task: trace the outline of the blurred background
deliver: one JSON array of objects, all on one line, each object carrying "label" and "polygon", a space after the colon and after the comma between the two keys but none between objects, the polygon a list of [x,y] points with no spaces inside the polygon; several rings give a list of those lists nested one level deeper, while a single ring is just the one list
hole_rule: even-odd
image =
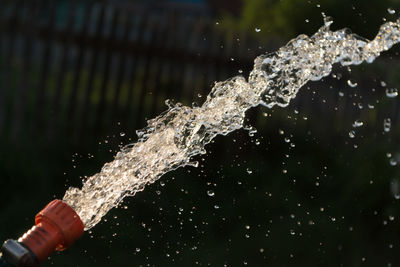
[{"label": "blurred background", "polygon": [[[287,108],[255,108],[249,111],[246,125],[256,127],[256,134],[243,130],[218,138],[207,147],[208,153],[198,159],[200,166],[181,169],[168,174],[109,213],[104,220],[67,251],[53,255],[43,266],[373,266],[400,266],[400,184],[399,101],[394,89],[400,87],[400,63],[399,48],[395,47],[372,63],[349,68],[336,66],[331,75],[318,82],[308,83]],[[257,55],[274,51],[299,34],[313,34],[323,23],[323,13],[334,18],[333,30],[346,27],[371,40],[384,22],[396,20],[400,11],[400,3],[396,0],[351,1],[345,0],[220,0],[164,1],[0,0],[0,241],[17,237],[32,226],[34,215],[52,199],[61,198],[68,187],[81,185],[82,179],[95,173],[123,146],[136,140],[135,130],[145,127],[146,121],[166,109],[164,102],[167,98],[190,106],[194,102],[201,104],[215,82],[237,75],[247,76]],[[352,127],[356,120],[364,124],[360,127]]]}]

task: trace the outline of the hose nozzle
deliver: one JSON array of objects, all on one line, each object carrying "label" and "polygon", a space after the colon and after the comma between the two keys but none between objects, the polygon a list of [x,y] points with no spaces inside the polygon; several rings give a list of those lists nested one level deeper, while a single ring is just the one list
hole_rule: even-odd
[{"label": "hose nozzle", "polygon": [[4,259],[12,266],[27,267],[39,266],[39,263],[46,259],[55,250],[60,251],[64,250],[68,247],[84,233],[84,225],[76,212],[67,204],[60,200],[53,200],[42,210],[35,216],[35,224],[32,228],[16,241],[14,240],[8,240],[3,244],[2,249]]}]

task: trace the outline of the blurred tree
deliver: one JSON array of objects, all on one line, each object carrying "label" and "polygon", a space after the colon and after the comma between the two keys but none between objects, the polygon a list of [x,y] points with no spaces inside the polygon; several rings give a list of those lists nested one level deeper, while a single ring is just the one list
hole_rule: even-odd
[{"label": "blurred tree", "polygon": [[222,11],[223,12],[230,12],[228,13],[235,15],[233,16],[238,16],[241,12],[241,11],[243,4],[241,0],[207,0],[208,5],[211,7],[214,12],[218,13]]},{"label": "blurred tree", "polygon": [[308,1],[300,0],[249,0],[243,2],[243,7],[238,17],[228,11],[230,9],[220,9],[221,20],[224,26],[228,28],[233,28],[255,32],[254,28],[260,28],[263,33],[267,33],[274,36],[294,36],[302,33],[311,34],[321,26],[323,14],[334,17],[335,24],[337,28],[350,27],[353,31],[370,38],[376,34],[376,29],[386,20],[393,20],[396,15],[387,13],[388,8],[400,8],[400,3],[396,0],[366,1],[332,0],[312,0]]}]

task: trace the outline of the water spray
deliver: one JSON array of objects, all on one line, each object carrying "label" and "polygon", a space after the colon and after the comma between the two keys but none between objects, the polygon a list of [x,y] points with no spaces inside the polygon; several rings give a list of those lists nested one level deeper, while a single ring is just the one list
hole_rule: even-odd
[{"label": "water spray", "polygon": [[36,225],[17,241],[7,240],[2,247],[3,257],[0,261],[0,267],[7,266],[5,262],[14,267],[36,267],[55,250],[63,250],[67,248],[87,230],[97,224],[108,211],[119,204],[127,196],[132,196],[144,189],[146,185],[155,182],[165,173],[187,165],[198,166],[191,160],[194,156],[206,153],[205,147],[218,135],[226,135],[243,127],[246,110],[259,105],[271,108],[276,105],[286,107],[297,94],[299,89],[309,81],[317,81],[330,74],[334,64],[339,63],[343,66],[358,65],[364,62],[372,63],[379,55],[400,41],[400,19],[395,22],[387,22],[381,26],[376,37],[371,41],[351,33],[346,29],[331,32],[330,27],[333,21],[330,17],[325,17],[323,26],[313,36],[300,35],[275,52],[258,56],[255,60],[254,68],[248,78],[237,76],[222,82],[216,83],[205,101],[201,106],[188,107],[178,103],[174,105],[168,102],[169,109],[159,116],[149,121],[147,127],[137,132],[139,137],[139,141],[122,149],[115,157],[113,161],[105,164],[100,172],[86,179],[81,189],[69,187],[62,201],[55,200],[48,204],[36,217]]},{"label": "water spray", "polygon": [[0,259],[0,267],[38,267],[42,261],[49,257],[53,251],[63,251],[71,245],[84,233],[84,225],[76,212],[67,204],[60,200],[53,200],[42,210],[35,216],[35,225],[21,237],[17,240],[8,239],[1,248],[2,256]]}]

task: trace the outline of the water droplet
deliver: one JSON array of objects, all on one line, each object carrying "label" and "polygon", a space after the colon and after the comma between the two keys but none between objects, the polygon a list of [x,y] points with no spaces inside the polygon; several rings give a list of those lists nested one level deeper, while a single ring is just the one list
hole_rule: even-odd
[{"label": "water droplet", "polygon": [[251,138],[252,137],[257,133],[257,129],[251,126],[249,127],[244,128],[249,131],[248,134]]},{"label": "water droplet", "polygon": [[219,209],[219,205],[214,205],[214,209]]},{"label": "water droplet", "polygon": [[362,121],[358,120],[354,121],[352,125],[354,129],[355,128],[363,126],[364,123]]},{"label": "water droplet", "polygon": [[396,166],[397,164],[397,162],[395,158],[391,158],[389,162],[391,166]]},{"label": "water droplet", "polygon": [[125,136],[125,134],[126,133],[122,132],[120,134],[121,137]]},{"label": "water droplet", "polygon": [[387,12],[392,15],[396,13],[396,11],[394,9],[390,8],[389,9],[388,7]]},{"label": "water droplet", "polygon": [[255,28],[255,32],[257,32],[257,33],[261,31],[261,29],[257,27]]},{"label": "water droplet", "polygon": [[240,73],[243,73],[243,71],[244,70],[240,69],[239,68],[238,73],[242,74]]},{"label": "water droplet", "polygon": [[333,23],[333,18],[329,16],[324,16],[324,24],[327,28],[328,27]]},{"label": "water droplet", "polygon": [[390,88],[386,89],[386,96],[390,98],[393,98],[398,96],[398,90],[395,88]]},{"label": "water droplet", "polygon": [[208,196],[213,197],[215,194],[213,190],[208,190],[207,193]]},{"label": "water droplet", "polygon": [[356,82],[354,82],[350,80],[348,80],[347,83],[350,87],[355,88],[353,87],[357,87],[358,83]]},{"label": "water droplet", "polygon": [[386,87],[387,85],[385,81],[381,81],[380,84],[382,87]]},{"label": "water droplet", "polygon": [[384,133],[385,132],[390,132],[391,128],[391,119],[389,118],[385,118],[383,122]]},{"label": "water droplet", "polygon": [[140,252],[141,249],[140,248],[136,248],[136,252]]},{"label": "water droplet", "polygon": [[349,133],[349,137],[352,138],[356,137],[355,136],[355,131],[353,130],[352,129]]},{"label": "water droplet", "polygon": [[309,19],[305,19],[305,22],[308,23],[309,23]]},{"label": "water droplet", "polygon": [[248,230],[251,228],[249,227],[251,226],[247,225],[244,227]]},{"label": "water droplet", "polygon": [[295,235],[295,231],[291,229],[290,228],[290,233],[291,235]]},{"label": "water droplet", "polygon": [[[166,101],[165,99],[165,103],[168,108],[173,108],[174,106],[174,104],[172,100],[171,99],[167,99]],[[136,130],[137,135],[140,137],[139,133],[142,134],[142,131],[138,130],[137,132]]]},{"label": "water droplet", "polygon": [[247,168],[246,170],[248,174],[252,174],[253,172],[251,169]]}]

